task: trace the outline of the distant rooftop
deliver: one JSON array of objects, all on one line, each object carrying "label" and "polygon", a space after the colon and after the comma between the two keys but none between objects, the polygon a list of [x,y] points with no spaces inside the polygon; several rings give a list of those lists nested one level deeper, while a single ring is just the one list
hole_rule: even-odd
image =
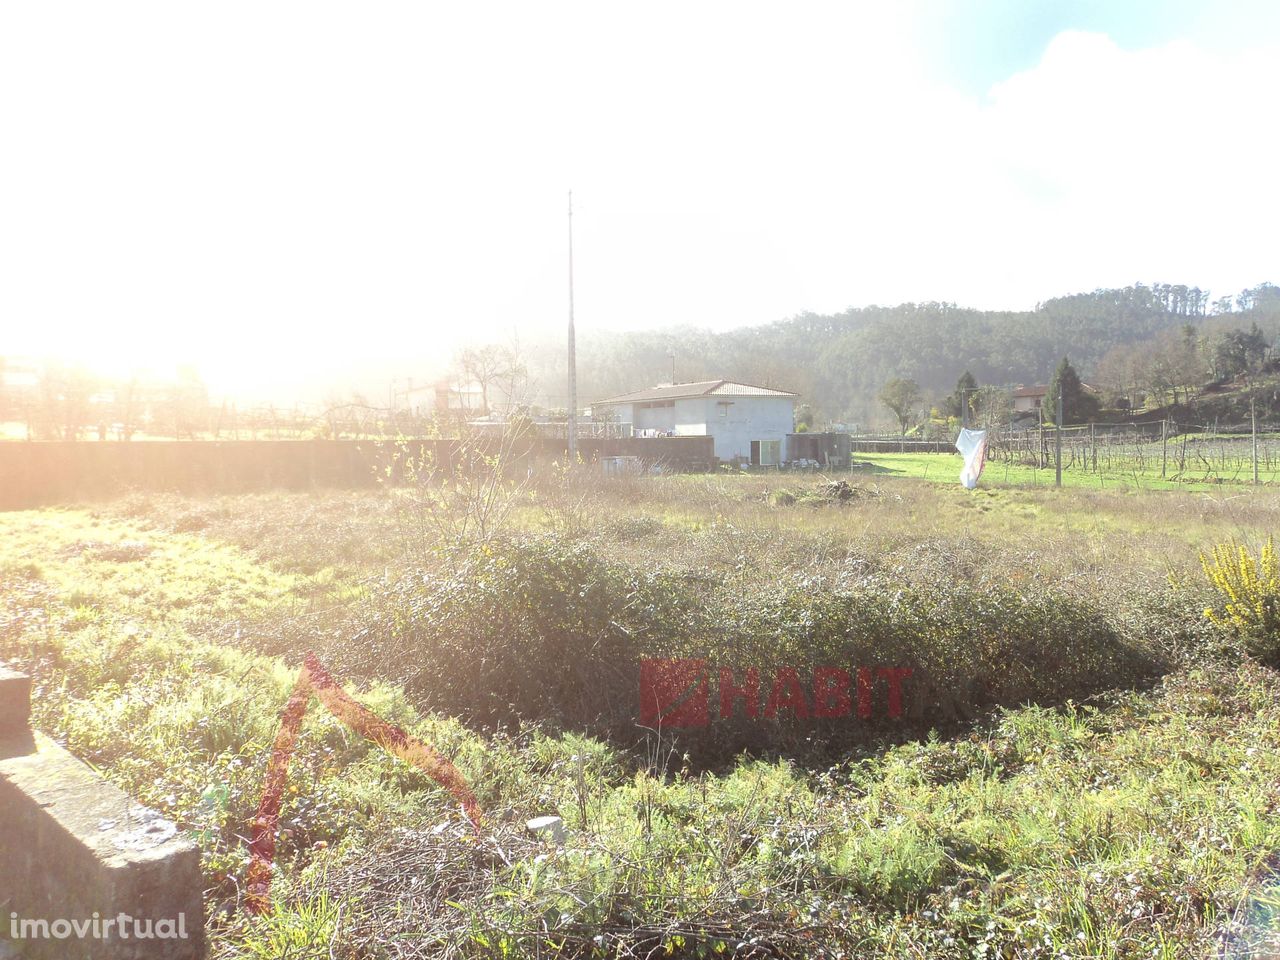
[{"label": "distant rooftop", "polygon": [[598,401],[597,405],[692,398],[707,396],[762,396],[797,397],[796,393],[721,379],[686,383],[666,384]]},{"label": "distant rooftop", "polygon": [[[1030,386],[1020,384],[1016,386],[1012,392],[1013,397],[1018,398],[1041,398],[1047,395],[1049,390],[1049,385],[1042,384]],[[1093,393],[1099,392],[1096,387],[1082,381],[1081,386],[1086,392]]]},{"label": "distant rooftop", "polygon": [[1013,391],[1014,398],[1033,398],[1044,397],[1048,392],[1048,385],[1040,385],[1026,386],[1019,384]]}]

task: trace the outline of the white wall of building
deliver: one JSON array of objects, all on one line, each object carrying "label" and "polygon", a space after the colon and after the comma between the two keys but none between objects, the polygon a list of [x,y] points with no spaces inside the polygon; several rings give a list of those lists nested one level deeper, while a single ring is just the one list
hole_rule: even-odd
[{"label": "white wall of building", "polygon": [[677,435],[684,436],[704,436],[708,434],[707,406],[706,398],[700,397],[693,398],[682,398],[675,401],[674,422],[674,428]]},{"label": "white wall of building", "polygon": [[785,446],[786,435],[794,431],[794,398],[771,396],[710,396],[700,399],[706,406],[705,414],[706,432],[714,437],[715,455],[722,460],[751,456],[751,441],[782,441],[782,458],[789,456]]},{"label": "white wall of building", "polygon": [[631,422],[636,432],[649,429],[671,432],[678,436],[713,436],[715,456],[723,460],[751,457],[751,441],[782,441],[781,455],[785,460],[790,454],[785,448],[786,435],[794,432],[794,397],[712,395],[711,396],[676,399],[673,404],[649,407],[639,403],[598,406],[602,415],[606,410],[619,422]]}]

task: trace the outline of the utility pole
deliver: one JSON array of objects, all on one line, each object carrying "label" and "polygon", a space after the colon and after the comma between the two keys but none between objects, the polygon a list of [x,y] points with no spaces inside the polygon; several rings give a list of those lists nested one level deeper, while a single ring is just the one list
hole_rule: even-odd
[{"label": "utility pole", "polygon": [[1056,468],[1055,473],[1055,485],[1060,488],[1062,484],[1062,439],[1063,417],[1063,397],[1060,385],[1056,408],[1055,451]]},{"label": "utility pole", "polygon": [[1255,398],[1251,392],[1250,401],[1251,427],[1252,439],[1252,481],[1255,486],[1259,483],[1258,460],[1258,440]]},{"label": "utility pole", "polygon": [[567,428],[568,456],[571,466],[577,463],[577,438],[576,434],[577,420],[576,346],[575,341],[573,286],[573,248],[572,225],[572,192],[569,190],[568,201],[569,244],[569,311],[568,334],[568,413]]}]

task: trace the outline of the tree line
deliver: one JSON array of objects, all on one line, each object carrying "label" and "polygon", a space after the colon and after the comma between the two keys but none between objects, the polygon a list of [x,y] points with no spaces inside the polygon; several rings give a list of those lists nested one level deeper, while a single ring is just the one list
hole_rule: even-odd
[{"label": "tree line", "polygon": [[[1256,357],[1260,344],[1270,345],[1280,333],[1280,287],[1267,283],[1218,299],[1195,285],[1139,284],[1052,298],[1027,311],[982,311],[939,302],[860,307],[833,314],[807,313],[766,325],[719,332],[690,327],[619,333],[590,331],[589,324],[581,324],[578,345],[579,395],[583,403],[673,379],[683,382],[722,377],[797,391],[813,409],[815,422],[872,428],[895,422],[879,399],[883,387],[894,378],[915,382],[925,403],[937,402],[951,393],[959,373],[969,371],[981,385],[1046,384],[1065,355],[1082,380],[1135,402],[1137,395],[1182,399],[1206,366],[1209,378],[1227,376]],[[564,345],[558,338],[530,344],[522,351],[531,384],[542,406],[553,409],[566,407]]]}]

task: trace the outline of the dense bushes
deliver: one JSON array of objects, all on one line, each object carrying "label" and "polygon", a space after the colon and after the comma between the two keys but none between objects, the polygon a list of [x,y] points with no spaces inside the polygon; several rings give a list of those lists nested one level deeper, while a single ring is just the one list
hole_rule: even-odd
[{"label": "dense bushes", "polygon": [[666,576],[638,572],[606,560],[587,547],[557,538],[533,538],[460,548],[437,573],[411,573],[380,587],[368,636],[369,655],[381,664],[379,670],[404,682],[408,690],[435,709],[486,723],[522,718],[574,724],[618,712],[618,705],[634,701],[634,666],[644,650],[690,631],[697,619],[683,602],[692,592],[686,584]]},{"label": "dense bushes", "polygon": [[1021,593],[1007,587],[944,581],[927,588],[899,585],[885,575],[864,578],[851,589],[835,590],[802,581],[782,585],[738,609],[733,628],[739,653],[755,662],[844,663],[910,667],[926,675],[939,694],[951,690],[961,709],[1077,696],[1109,686],[1130,683],[1151,665],[1121,638],[1095,607],[1061,593]]},{"label": "dense bushes", "polygon": [[[489,725],[532,719],[626,737],[644,735],[637,725],[641,659],[684,658],[706,661],[711,722],[702,730],[683,731],[683,740],[728,750],[796,746],[808,739],[840,741],[903,726],[944,726],[998,705],[1059,701],[1130,683],[1152,669],[1152,661],[1129,644],[1092,606],[1057,592],[1020,593],[1006,587],[945,582],[926,588],[899,583],[886,574],[873,574],[851,584],[801,578],[771,583],[742,583],[638,571],[585,545],[547,536],[487,543],[458,553],[435,574],[415,573],[379,588],[366,651],[429,707]],[[821,717],[811,671],[818,666],[843,671],[845,701],[857,696],[858,668],[865,668],[875,701],[870,716]],[[717,719],[720,667],[729,667],[738,685],[757,667],[755,713],[740,701],[742,716]],[[880,668],[905,668],[901,718],[889,718],[887,683]],[[777,669],[793,666],[800,691],[766,709]]]}]

